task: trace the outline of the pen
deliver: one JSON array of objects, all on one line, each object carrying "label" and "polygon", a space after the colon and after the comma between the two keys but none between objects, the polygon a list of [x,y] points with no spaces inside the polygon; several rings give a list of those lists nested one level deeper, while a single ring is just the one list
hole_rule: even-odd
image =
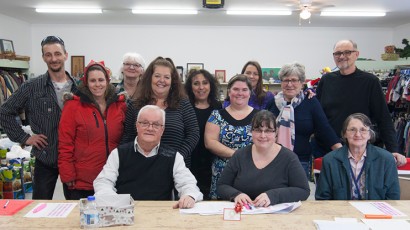
[{"label": "pen", "polygon": [[48,204],[44,203],[42,204],[33,210],[33,213],[36,213],[44,209],[47,205]]},{"label": "pen", "polygon": [[392,219],[392,216],[391,215],[375,214],[365,214],[365,218],[368,219]]},{"label": "pen", "polygon": [[7,200],[3,207],[4,208],[6,208],[8,205],[10,201],[11,200]]},{"label": "pen", "polygon": [[243,206],[247,209],[250,210],[250,208],[249,204],[245,203]]}]

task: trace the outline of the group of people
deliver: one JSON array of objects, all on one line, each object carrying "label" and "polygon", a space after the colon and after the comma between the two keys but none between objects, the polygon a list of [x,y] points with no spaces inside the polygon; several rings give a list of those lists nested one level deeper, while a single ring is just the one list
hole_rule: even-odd
[{"label": "group of people", "polygon": [[[304,93],[305,67],[299,63],[285,64],[279,72],[282,91],[275,95],[263,89],[262,69],[257,61],[248,61],[240,72],[229,80],[226,99],[222,104],[218,99],[218,82],[207,70],[190,71],[184,86],[180,81],[178,72],[171,58],[156,57],[146,68],[145,60],[137,53],[124,54],[121,70],[122,82],[116,86],[110,84],[110,72],[103,62],[92,61],[86,66],[83,77],[78,85],[64,68],[68,56],[63,39],[56,36],[48,36],[41,42],[42,56],[49,69],[46,73],[23,84],[0,108],[0,124],[12,141],[33,146],[32,154],[36,157],[35,165],[33,199],[52,199],[57,179],[60,174],[66,199],[78,199],[95,194],[130,193],[135,200],[167,200],[180,198],[173,208],[189,208],[202,199],[222,199],[264,207],[279,203],[306,200],[310,193],[308,178],[313,149],[324,149],[323,168],[316,188],[316,199],[400,199],[396,165],[404,165],[407,159],[396,151],[394,129],[376,77],[357,69],[355,65],[359,52],[355,43],[349,40],[338,41],[334,48],[333,57],[339,70],[323,77],[317,90],[317,95]],[[25,134],[15,118],[23,110],[28,116],[33,135]],[[381,137],[387,150],[369,144],[377,135]],[[313,134],[317,145],[311,147],[310,139]]]}]

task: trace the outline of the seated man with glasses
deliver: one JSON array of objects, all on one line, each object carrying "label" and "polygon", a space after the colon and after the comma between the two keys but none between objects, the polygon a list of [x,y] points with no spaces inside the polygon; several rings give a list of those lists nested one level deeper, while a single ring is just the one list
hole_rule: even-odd
[{"label": "seated man with glasses", "polygon": [[[373,124],[377,126],[377,131],[380,137],[378,145],[383,146],[395,156],[398,166],[406,164],[406,159],[403,155],[399,154],[399,149],[397,144],[395,131],[382,89],[378,78],[372,74],[358,69],[355,63],[360,54],[356,43],[350,40],[341,40],[336,43],[333,49],[333,55],[334,61],[339,70],[325,75],[320,80],[317,90],[317,96],[330,124],[338,136],[340,134],[344,120],[350,115],[354,113],[362,113],[369,117]],[[320,138],[316,138],[318,145],[323,149],[321,154],[314,154],[317,156],[323,155],[330,150],[323,145],[324,141]],[[320,147],[317,151],[320,152]]]},{"label": "seated man with glasses", "polygon": [[233,201],[242,205],[250,204],[257,207],[265,207],[279,203],[294,202],[307,199],[310,193],[310,190],[306,176],[296,154],[276,143],[276,119],[271,111],[263,110],[256,113],[251,121],[252,129],[253,144],[237,150],[227,164],[218,181],[217,193],[223,199]]},{"label": "seated man with glasses", "polygon": [[323,159],[322,166],[316,190],[315,197],[318,200],[396,200],[400,199],[400,191],[398,177],[398,173],[393,155],[389,152],[383,149],[370,144],[375,138],[375,133],[372,129],[372,124],[370,120],[366,115],[360,113],[356,113],[349,116],[344,123],[342,129],[342,135],[346,145],[327,154]]},{"label": "seated man with glasses", "polygon": [[165,117],[165,111],[154,105],[147,105],[141,108],[137,117],[136,127],[138,134],[134,141],[124,144],[113,150],[109,156],[106,164],[103,169],[94,182],[94,188],[96,195],[103,194],[131,194],[134,200],[171,200],[174,186],[179,193],[180,200],[172,208],[192,208],[196,202],[203,200],[203,196],[196,184],[196,179],[185,165],[182,155],[167,146],[160,144],[161,137],[164,131]]}]

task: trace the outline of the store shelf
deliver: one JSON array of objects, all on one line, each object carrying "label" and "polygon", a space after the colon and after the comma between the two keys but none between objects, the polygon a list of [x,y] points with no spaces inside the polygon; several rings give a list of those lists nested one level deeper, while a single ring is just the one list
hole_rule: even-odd
[{"label": "store shelf", "polygon": [[22,69],[26,69],[28,70],[30,66],[28,61],[14,60],[4,59],[0,59],[0,68],[11,68]]},{"label": "store shelf", "polygon": [[356,65],[359,69],[364,70],[372,71],[387,70],[393,69],[397,66],[404,65],[410,65],[410,58],[408,59],[400,59],[396,61],[356,61]]}]

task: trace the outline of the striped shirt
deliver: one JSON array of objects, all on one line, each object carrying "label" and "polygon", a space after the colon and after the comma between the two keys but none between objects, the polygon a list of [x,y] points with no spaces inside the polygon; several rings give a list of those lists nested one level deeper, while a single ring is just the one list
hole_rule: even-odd
[{"label": "striped shirt", "polygon": [[[179,152],[183,156],[187,168],[190,168],[191,160],[191,154],[196,146],[199,139],[199,128],[194,109],[187,99],[181,99],[179,109],[174,109],[166,108],[165,111],[166,115],[164,132],[161,138],[161,143]],[[128,103],[128,107],[124,124],[124,134],[121,142],[122,144],[134,141],[137,135],[136,126],[136,121],[139,110],[134,107],[132,103]]]},{"label": "striped shirt", "polygon": [[[54,87],[49,76],[48,71],[46,73],[26,82],[15,92],[11,96],[0,108],[0,124],[6,133],[10,140],[18,143],[25,144],[30,135],[25,133],[19,123],[17,122],[16,117],[23,110],[24,110],[28,118],[31,129],[34,134],[42,134],[46,136],[48,145],[43,149],[38,149],[33,146],[32,150],[32,154],[40,161],[46,165],[52,167],[57,167],[58,149],[58,129],[61,113]],[[76,86],[75,82],[71,77],[67,71],[65,75],[69,76],[73,83],[71,88],[71,92],[76,92]]]}]

